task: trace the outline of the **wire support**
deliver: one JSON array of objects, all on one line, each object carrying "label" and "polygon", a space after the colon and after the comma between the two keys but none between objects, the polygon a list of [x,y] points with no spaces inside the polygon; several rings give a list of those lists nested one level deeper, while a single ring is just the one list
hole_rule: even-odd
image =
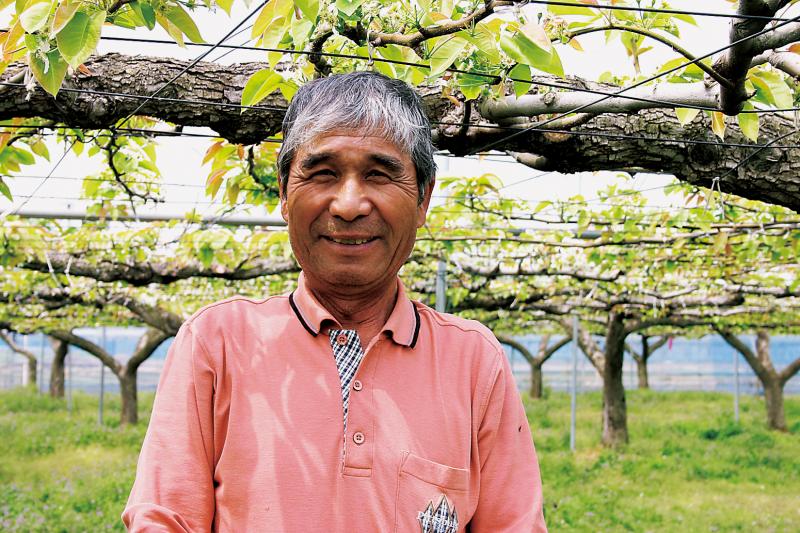
[{"label": "wire support", "polygon": [[[683,63],[658,74],[647,78],[597,100],[577,107],[567,112],[555,117],[548,119],[543,122],[535,124],[531,127],[542,127],[561,119],[564,116],[576,113],[615,97],[623,93],[657,80],[690,65],[695,64],[702,60],[723,52],[737,45],[778,29],[790,23],[800,20],[800,15],[779,24],[747,36],[732,42],[721,48]],[[503,144],[527,131],[531,131],[530,127],[525,129],[482,146],[477,151],[485,151],[501,144]]]},{"label": "wire support", "polygon": [[[763,149],[767,148],[778,149],[800,149],[800,144],[784,145],[773,144],[773,140],[766,144],[726,143],[709,140],[643,136],[579,130],[567,130],[536,127],[522,128],[489,124],[471,124],[467,128],[494,129],[505,131],[549,133],[623,140],[694,145],[707,145],[725,148]],[[219,139],[220,135],[159,130],[151,130],[139,128],[113,128],[115,132],[137,134],[144,136],[189,137]],[[88,128],[65,126],[0,126],[0,131],[13,132],[29,129],[36,131],[62,130],[97,131],[101,128]],[[461,122],[437,121],[430,121],[434,125],[444,125],[463,126]],[[270,137],[261,142],[282,143],[281,138]],[[456,158],[468,156],[457,156],[452,154],[442,153],[437,155]],[[96,137],[101,138],[113,135],[99,133]],[[481,155],[474,153],[469,156]]]},{"label": "wire support", "polygon": [[675,15],[686,15],[702,17],[770,21],[782,21],[793,20],[783,17],[752,15],[744,15],[733,13],[707,12],[691,10],[681,10],[662,8],[655,8],[594,4],[548,0],[526,0],[525,3],[538,5],[572,7],[613,11],[666,14]]},{"label": "wire support", "polygon": [[[677,107],[707,111],[720,111],[713,107],[679,103],[649,98],[626,95],[619,95],[599,90],[537,80],[529,80],[506,76],[506,80],[544,87],[604,96],[612,95],[625,100],[661,105],[665,107]],[[314,55],[326,57],[364,61],[370,61],[370,57],[349,54],[319,51],[315,52],[277,48],[264,48],[253,46],[220,45],[219,48],[228,48],[232,50],[240,50],[264,52],[275,52],[293,55]],[[470,75],[487,78],[493,84],[500,82],[505,77],[495,74],[448,67],[445,71],[458,74]],[[372,61],[396,65],[430,69],[430,65],[419,63],[372,56]],[[137,38],[117,37],[102,37],[107,40],[159,44],[176,45],[175,41]],[[800,108],[784,108],[782,109],[758,109],[742,111],[742,113],[774,113],[800,111]],[[184,43],[189,46],[210,47],[210,43],[190,43]]]}]

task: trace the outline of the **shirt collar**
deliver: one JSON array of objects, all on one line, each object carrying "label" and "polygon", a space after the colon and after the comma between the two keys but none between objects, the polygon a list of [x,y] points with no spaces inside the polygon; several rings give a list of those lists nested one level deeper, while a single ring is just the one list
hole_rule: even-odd
[{"label": "shirt collar", "polygon": [[[387,332],[394,342],[401,345],[413,348],[418,340],[420,324],[420,318],[418,310],[412,301],[408,299],[404,286],[398,277],[397,282],[398,291],[395,305],[382,331]],[[324,321],[332,321],[337,327],[342,328],[336,320],[322,305],[314,296],[308,287],[303,272],[299,275],[297,289],[289,295],[289,301],[292,309],[303,326],[311,335],[316,336],[321,332]]]}]

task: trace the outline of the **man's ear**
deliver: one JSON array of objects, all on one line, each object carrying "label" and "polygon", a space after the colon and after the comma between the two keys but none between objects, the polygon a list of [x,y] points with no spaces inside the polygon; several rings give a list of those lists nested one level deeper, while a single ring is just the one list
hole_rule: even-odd
[{"label": "man's ear", "polygon": [[280,209],[281,215],[284,221],[288,222],[288,208],[286,198],[286,188],[283,183],[283,179],[279,174],[278,178]]},{"label": "man's ear", "polygon": [[418,207],[418,213],[417,228],[422,227],[426,221],[426,217],[430,202],[432,197],[432,193],[434,189],[435,185],[435,176],[426,187],[422,201]]}]

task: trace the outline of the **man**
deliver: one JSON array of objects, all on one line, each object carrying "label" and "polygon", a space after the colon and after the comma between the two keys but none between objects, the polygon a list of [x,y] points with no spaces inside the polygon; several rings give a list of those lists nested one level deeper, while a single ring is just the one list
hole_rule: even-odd
[{"label": "man", "polygon": [[284,140],[278,160],[282,215],[287,222],[292,248],[303,271],[293,294],[256,301],[238,297],[203,308],[185,323],[173,343],[161,379],[136,478],[123,519],[131,531],[412,532],[435,533],[545,531],[538,465],[526,418],[506,356],[490,332],[478,323],[439,313],[409,299],[396,275],[413,248],[416,231],[424,222],[434,183],[435,166],[429,126],[418,97],[406,84],[374,73],[360,72],[316,80],[300,88],[284,119]]}]

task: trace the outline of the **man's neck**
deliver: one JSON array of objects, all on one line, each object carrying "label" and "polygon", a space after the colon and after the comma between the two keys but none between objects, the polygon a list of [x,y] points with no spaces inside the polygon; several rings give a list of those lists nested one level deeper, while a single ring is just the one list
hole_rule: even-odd
[{"label": "man's neck", "polygon": [[380,333],[394,309],[398,292],[396,281],[390,285],[363,292],[338,292],[334,290],[320,290],[314,284],[309,284],[309,289],[322,306],[339,322],[343,328],[357,331],[362,344],[365,349],[372,339]]}]

